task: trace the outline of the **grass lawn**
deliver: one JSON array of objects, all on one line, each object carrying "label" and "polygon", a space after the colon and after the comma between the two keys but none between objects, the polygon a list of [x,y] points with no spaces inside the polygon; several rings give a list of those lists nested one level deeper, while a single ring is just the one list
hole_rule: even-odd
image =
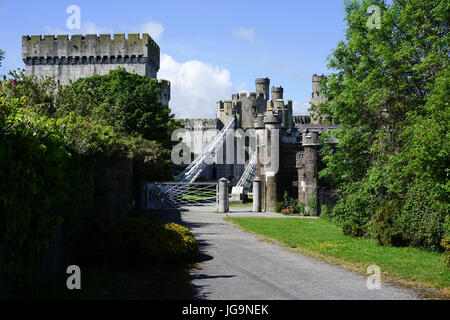
[{"label": "grass lawn", "polygon": [[198,195],[184,194],[183,197],[183,199],[190,200],[198,200],[211,199],[215,197],[215,193],[214,195]]},{"label": "grass lawn", "polygon": [[251,196],[249,196],[247,200],[243,203],[229,203],[229,206],[232,207],[252,207],[253,205],[253,197]]},{"label": "grass lawn", "polygon": [[253,205],[253,203],[251,202],[247,202],[243,203],[229,203],[229,206],[232,207],[252,207]]},{"label": "grass lawn", "polygon": [[343,234],[341,228],[326,219],[254,218],[225,218],[236,224],[246,231],[254,232],[268,238],[278,240],[286,247],[293,248],[300,253],[326,260],[331,263],[338,264],[365,273],[368,265],[380,265],[383,279],[410,285],[432,287],[441,290],[445,297],[450,297],[450,268],[444,264],[445,255],[416,248],[405,247],[401,248],[395,247],[385,247],[378,245],[376,241],[369,239],[354,238]]}]

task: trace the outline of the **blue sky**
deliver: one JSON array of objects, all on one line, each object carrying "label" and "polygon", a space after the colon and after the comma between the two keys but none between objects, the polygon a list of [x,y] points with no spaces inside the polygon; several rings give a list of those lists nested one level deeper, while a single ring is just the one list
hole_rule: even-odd
[{"label": "blue sky", "polygon": [[[0,75],[9,70],[24,66],[21,60],[21,36],[26,34],[135,33],[149,32],[161,47],[161,69],[157,77],[172,80],[172,99],[170,105],[177,117],[215,117],[215,101],[229,99],[232,93],[244,91],[254,91],[254,78],[269,76],[272,85],[284,87],[285,97],[294,101],[294,114],[306,114],[311,90],[311,76],[315,73],[328,73],[326,59],[330,52],[344,36],[345,28],[342,0],[240,1],[193,1],[154,1],[150,0],[106,1],[101,0],[91,1],[8,1],[0,0],[0,48],[6,51],[6,59],[0,69]],[[81,30],[67,30],[66,21],[69,16],[65,11],[69,5],[78,5],[81,10]]]}]

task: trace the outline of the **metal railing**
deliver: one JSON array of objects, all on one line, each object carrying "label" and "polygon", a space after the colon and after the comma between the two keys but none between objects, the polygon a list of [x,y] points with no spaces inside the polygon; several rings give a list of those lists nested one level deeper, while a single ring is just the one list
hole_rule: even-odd
[{"label": "metal railing", "polygon": [[196,183],[184,182],[154,182],[148,184],[147,191],[147,209],[153,209],[178,208],[188,206],[208,206],[213,204],[217,204],[218,199],[217,196],[217,183],[213,182]]}]

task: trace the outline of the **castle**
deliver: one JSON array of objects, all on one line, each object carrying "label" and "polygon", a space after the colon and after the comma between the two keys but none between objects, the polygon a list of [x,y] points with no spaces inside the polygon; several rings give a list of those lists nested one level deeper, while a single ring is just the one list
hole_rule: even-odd
[{"label": "castle", "polygon": [[[318,152],[320,146],[318,138],[322,132],[336,129],[337,125],[322,125],[315,115],[293,115],[293,100],[284,100],[284,91],[282,87],[270,87],[270,78],[257,78],[255,82],[255,92],[233,94],[230,100],[216,102],[216,119],[183,119],[185,131],[180,137],[193,153],[200,154],[204,145],[213,140],[216,133],[234,118],[234,130],[253,130],[256,134],[256,148],[263,148],[265,153],[270,156],[271,146],[278,145],[275,163],[279,167],[272,171],[257,155],[255,175],[262,180],[263,210],[272,211],[276,202],[281,200],[284,193],[307,204],[316,199],[323,202],[323,186],[319,184],[317,173],[320,169],[321,164]],[[119,66],[130,72],[156,79],[160,64],[160,48],[148,34],[129,34],[127,38],[122,34],[115,34],[112,40],[110,35],[78,35],[66,35],[22,36],[22,57],[26,67],[26,74],[41,77],[52,77],[62,85],[67,84],[79,78],[106,74]],[[217,155],[214,163],[208,165],[202,174],[203,178],[214,180],[224,177],[230,180],[232,185],[236,185],[245,171],[253,154],[260,154],[251,149],[250,142],[245,139],[245,155],[243,161],[238,161],[236,152],[231,160],[227,158],[226,148],[236,148],[235,144],[224,143],[221,154]],[[324,101],[320,88],[321,76],[313,75],[311,104],[318,104]],[[158,80],[161,91],[158,98],[161,103],[168,105],[170,98],[170,81]],[[187,133],[200,133],[192,135]]]},{"label": "castle", "polygon": [[[284,100],[284,90],[281,86],[270,88],[270,78],[257,78],[255,82],[255,92],[247,93],[233,94],[230,100],[218,101],[216,105],[216,119],[185,119],[184,123],[187,134],[182,138],[195,154],[202,152],[201,147],[207,145],[215,136],[208,133],[212,130],[216,132],[222,129],[234,116],[235,122],[233,130],[253,130],[258,140],[256,148],[264,148],[266,154],[271,152],[271,146],[276,142],[278,146],[276,159],[278,167],[276,171],[271,171],[258,159],[256,167],[256,176],[260,178],[262,182],[263,208],[267,211],[273,210],[276,202],[281,201],[285,191],[291,197],[299,200],[308,205],[315,200],[320,204],[330,202],[328,186],[319,182],[318,173],[322,166],[319,155],[319,134],[336,129],[338,125],[328,124],[321,124],[322,120],[313,115],[293,115],[293,100]],[[216,158],[216,162],[212,164],[202,173],[202,178],[210,180],[216,180],[223,177],[227,178],[233,186],[237,184],[250,161],[251,153],[249,141],[245,141],[245,164],[237,160],[236,140],[230,145],[224,142],[221,153]],[[317,104],[326,101],[320,91],[320,82],[323,76],[312,75],[312,89],[311,104]],[[234,148],[233,161],[227,161],[227,151],[229,147]],[[277,131],[277,137],[273,134]],[[336,143],[335,140],[328,143]]]}]

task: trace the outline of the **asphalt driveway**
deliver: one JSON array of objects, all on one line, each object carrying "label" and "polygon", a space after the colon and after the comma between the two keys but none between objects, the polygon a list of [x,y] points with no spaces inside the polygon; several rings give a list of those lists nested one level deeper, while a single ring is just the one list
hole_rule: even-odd
[{"label": "asphalt driveway", "polygon": [[[367,276],[308,257],[287,250],[275,244],[268,243],[257,239],[255,235],[244,232],[223,219],[224,215],[213,212],[215,208],[191,208],[180,213],[165,214],[165,219],[175,221],[189,227],[200,243],[200,254],[201,260],[191,272],[190,280],[194,290],[194,299],[208,300],[212,299],[221,300],[235,299],[240,300],[269,300],[342,299],[364,299],[368,300],[383,299],[419,299],[416,293],[409,289],[382,283],[381,289],[367,289]],[[249,214],[247,208],[232,208],[231,216],[244,216]]]}]

